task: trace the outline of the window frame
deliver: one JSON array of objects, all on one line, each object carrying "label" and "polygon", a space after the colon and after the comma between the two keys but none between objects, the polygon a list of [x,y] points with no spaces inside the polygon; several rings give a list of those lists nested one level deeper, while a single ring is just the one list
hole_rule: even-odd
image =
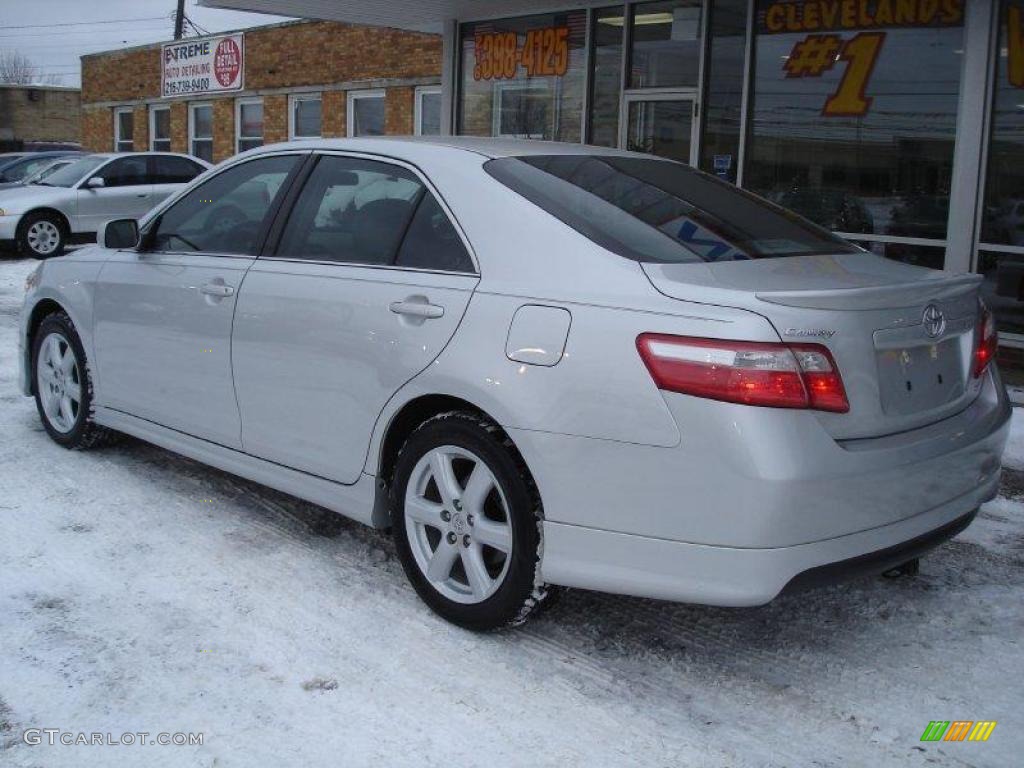
[{"label": "window frame", "polygon": [[[422,105],[423,97],[427,95],[435,95],[442,98],[442,87],[439,83],[438,85],[416,86],[414,93],[414,135],[419,136],[423,136],[422,127],[423,109]],[[435,135],[441,135],[440,125],[439,133]]]},{"label": "window frame", "polygon": [[[114,152],[119,153],[135,152],[134,127],[134,108],[129,106],[115,107],[113,111],[114,125]],[[121,116],[126,114],[129,115],[132,121],[132,138],[126,141],[121,135]],[[131,148],[123,151],[119,146],[124,143],[131,143]]]},{"label": "window frame", "polygon": [[156,130],[156,113],[162,111],[168,112],[168,126],[170,130],[171,106],[166,105],[150,105],[148,109],[148,127],[149,151],[162,152],[171,152],[171,141],[170,131],[166,139],[160,139],[160,141],[167,141],[167,149],[159,149],[154,145],[157,140],[155,136]]},{"label": "window frame", "polygon": [[386,97],[387,89],[364,89],[362,90],[347,91],[346,96],[346,136],[353,138],[360,135],[372,138],[372,135],[355,133],[355,112],[354,110],[355,102],[361,99],[367,99],[378,98],[384,101],[385,109],[384,122],[381,135],[386,135],[386,122],[387,118],[386,101]]},{"label": "window frame", "polygon": [[[206,162],[213,162],[212,158],[213,154],[213,132],[214,106],[212,102],[206,101],[199,102],[190,102],[188,105],[188,150],[187,154],[202,159],[199,155],[194,152],[194,145],[197,140],[210,143],[211,151],[211,160]],[[209,108],[211,111],[211,132],[209,137],[196,137],[195,132],[195,111],[201,108]]]},{"label": "window frame", "polygon": [[[135,251],[151,254],[156,258],[167,256],[194,256],[254,259],[260,257],[269,242],[269,237],[273,233],[282,209],[289,200],[297,179],[303,179],[308,166],[309,152],[291,149],[274,152],[268,152],[230,162],[218,168],[216,173],[204,178],[205,174],[211,169],[205,169],[191,181],[183,185],[180,190],[149,211],[140,221],[140,244],[147,244],[145,248],[140,245]],[[153,236],[153,227],[158,225],[167,211],[189,194],[217,178],[222,174],[233,170],[242,164],[259,161],[264,159],[289,155],[298,156],[298,160],[282,184],[283,193],[272,201],[267,213],[267,219],[259,237],[255,255],[235,253],[214,253],[203,251],[189,251],[153,250],[148,248],[148,239]]]},{"label": "window frame", "polygon": [[[262,97],[245,97],[235,99],[235,136],[234,147],[236,155],[246,150],[240,149],[240,143],[244,140],[252,141],[257,137],[241,135],[242,122],[241,118],[243,106],[257,104],[264,108],[264,101]],[[265,142],[265,107],[261,121],[261,129],[259,137],[261,147]]]},{"label": "window frame", "polygon": [[[257,259],[291,263],[313,264],[343,268],[386,270],[454,276],[480,277],[480,265],[476,254],[459,221],[443,196],[434,185],[418,167],[402,159],[387,155],[345,151],[318,150],[313,152],[299,175],[283,197]],[[413,174],[428,193],[432,194],[462,242],[473,266],[473,272],[418,268],[391,264],[368,264],[364,262],[353,262],[289,257],[278,255],[277,251],[281,241],[284,228],[305,185],[316,164],[322,157],[335,157],[366,160],[395,165]],[[399,241],[399,250],[404,239]]]},{"label": "window frame", "polygon": [[[321,92],[289,93],[288,102],[288,140],[317,139],[322,138],[323,134],[323,95]],[[315,135],[298,135],[295,133],[296,123],[295,115],[296,105],[304,101],[320,101],[321,109],[320,131]]]}]

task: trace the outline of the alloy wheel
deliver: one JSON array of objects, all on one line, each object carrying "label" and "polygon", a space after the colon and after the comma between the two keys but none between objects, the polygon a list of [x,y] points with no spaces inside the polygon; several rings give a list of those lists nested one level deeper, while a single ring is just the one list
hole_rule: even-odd
[{"label": "alloy wheel", "polygon": [[43,411],[48,422],[59,433],[68,433],[74,428],[80,411],[82,398],[82,376],[78,360],[68,339],[58,332],[51,332],[43,341],[39,349],[37,364],[37,384]]},{"label": "alloy wheel", "polygon": [[39,255],[49,255],[57,250],[60,244],[61,236],[59,229],[53,222],[44,219],[32,223],[26,233],[26,240],[31,249]]},{"label": "alloy wheel", "polygon": [[514,543],[508,504],[493,472],[479,456],[461,447],[447,445],[432,449],[422,457],[413,468],[404,499],[404,513],[406,533],[416,564],[431,586],[448,599],[465,604],[481,603],[494,594],[502,584],[508,571]]}]

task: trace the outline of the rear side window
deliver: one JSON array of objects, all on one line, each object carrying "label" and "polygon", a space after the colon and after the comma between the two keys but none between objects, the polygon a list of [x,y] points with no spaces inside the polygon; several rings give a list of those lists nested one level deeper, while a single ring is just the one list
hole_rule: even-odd
[{"label": "rear side window", "polygon": [[492,176],[606,249],[636,261],[668,263],[709,262],[830,253],[860,252],[858,248],[797,215],[709,175],[672,161],[609,155],[558,155],[501,158],[487,162],[484,169]]},{"label": "rear side window", "polygon": [[281,155],[260,158],[241,163],[219,173],[190,191],[158,217],[151,239],[151,250],[160,251],[218,253],[246,255],[255,255],[261,230],[271,207],[289,174],[299,161],[299,155]]},{"label": "rear side window", "polygon": [[396,265],[402,267],[459,272],[474,272],[473,263],[455,228],[434,196],[427,190],[420,202],[397,255]]},{"label": "rear side window", "polygon": [[205,170],[202,166],[186,158],[172,155],[156,155],[151,157],[153,170],[152,175],[154,184],[182,184],[190,181]]},{"label": "rear side window", "polygon": [[474,272],[471,259],[448,216],[417,175],[402,167],[381,161],[335,156],[322,156],[306,182],[289,216],[276,251],[277,256],[295,259],[464,272]]}]

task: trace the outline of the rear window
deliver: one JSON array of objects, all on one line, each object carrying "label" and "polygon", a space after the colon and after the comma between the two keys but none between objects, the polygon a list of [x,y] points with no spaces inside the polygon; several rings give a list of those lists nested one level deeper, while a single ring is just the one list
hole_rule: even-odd
[{"label": "rear window", "polygon": [[542,155],[493,159],[484,165],[490,175],[598,244],[626,258],[644,262],[677,263],[727,261],[790,256],[860,252],[858,248],[792,212],[682,164],[660,159],[588,155]]}]

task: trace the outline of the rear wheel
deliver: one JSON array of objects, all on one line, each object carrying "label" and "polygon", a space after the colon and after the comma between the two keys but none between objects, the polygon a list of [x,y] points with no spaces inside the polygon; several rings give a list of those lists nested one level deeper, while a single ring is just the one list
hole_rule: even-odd
[{"label": "rear wheel", "polygon": [[67,313],[57,312],[45,318],[34,335],[32,362],[36,405],[44,427],[53,440],[66,448],[87,449],[109,441],[117,434],[96,424],[92,417],[92,387],[83,346]]},{"label": "rear wheel", "polygon": [[22,252],[39,259],[44,259],[59,255],[63,252],[66,242],[66,235],[64,223],[57,215],[43,212],[28,214],[20,224],[17,234],[17,246]]},{"label": "rear wheel", "polygon": [[400,452],[391,489],[391,517],[395,543],[406,574],[422,599],[442,617],[465,628],[484,631],[521,623],[548,597],[548,589],[539,582],[540,504],[531,479],[514,447],[496,425],[471,413],[451,412],[429,419],[412,434]]}]

